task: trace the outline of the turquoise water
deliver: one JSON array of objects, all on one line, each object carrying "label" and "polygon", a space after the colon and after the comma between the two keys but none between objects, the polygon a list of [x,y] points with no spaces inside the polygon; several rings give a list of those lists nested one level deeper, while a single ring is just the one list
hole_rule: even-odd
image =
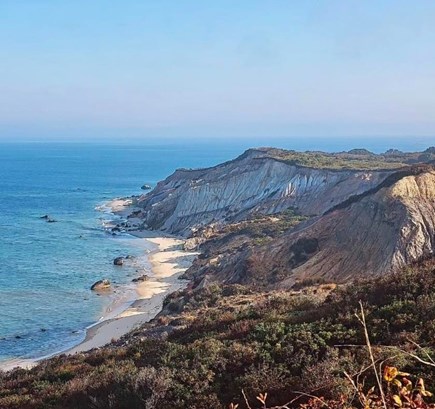
[{"label": "turquoise water", "polygon": [[[131,281],[129,268],[117,268],[112,265],[113,258],[119,255],[140,254],[140,248],[133,246],[128,236],[110,237],[102,227],[102,222],[112,216],[97,211],[96,207],[113,198],[141,193],[140,186],[145,183],[153,185],[180,167],[206,167],[233,158],[250,146],[271,145],[297,149],[326,149],[331,151],[363,146],[379,152],[390,147],[412,150],[424,148],[430,144],[428,140],[417,141],[369,140],[304,140],[254,140],[226,141],[218,143],[203,142],[169,143],[132,143],[114,144],[0,143],[0,361],[11,358],[43,356],[79,342],[83,337],[85,328],[99,319],[110,301],[107,297],[98,296],[89,291],[90,284],[104,277],[119,285],[128,285]],[[50,224],[39,218],[47,213],[58,222]]]}]

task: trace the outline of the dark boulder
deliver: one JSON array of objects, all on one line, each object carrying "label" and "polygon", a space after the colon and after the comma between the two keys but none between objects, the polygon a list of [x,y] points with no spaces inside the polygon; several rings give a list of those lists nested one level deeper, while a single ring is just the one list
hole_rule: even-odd
[{"label": "dark boulder", "polygon": [[124,257],[116,257],[113,262],[114,265],[118,266],[122,266],[124,262]]},{"label": "dark boulder", "polygon": [[111,288],[111,284],[109,280],[108,279],[104,279],[96,282],[91,286],[91,290],[96,291],[107,290]]},{"label": "dark boulder", "polygon": [[44,220],[49,223],[57,222],[56,221],[56,220],[52,218],[48,215],[47,214],[45,215],[40,217],[40,219]]}]

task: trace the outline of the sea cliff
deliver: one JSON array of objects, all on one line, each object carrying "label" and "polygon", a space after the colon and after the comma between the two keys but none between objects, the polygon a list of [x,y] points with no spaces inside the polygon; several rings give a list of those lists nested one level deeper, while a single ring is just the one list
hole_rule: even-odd
[{"label": "sea cliff", "polygon": [[266,149],[250,149],[236,159],[212,168],[195,170],[180,169],[157,185],[153,191],[139,198],[137,205],[141,210],[140,216],[144,222],[144,227],[188,236],[199,227],[215,222],[227,223],[242,220],[253,214],[269,214],[278,213],[291,207],[306,215],[318,215],[323,213],[352,196],[369,190],[378,185],[395,170],[389,169],[358,170],[354,169],[320,169],[299,165],[284,161],[279,157],[270,155],[276,150]]},{"label": "sea cliff", "polygon": [[193,170],[181,169],[157,184],[154,190],[134,200],[134,219],[140,221],[142,228],[160,230],[190,238],[186,244],[193,248],[199,247],[202,254],[185,275],[199,285],[206,277],[208,282],[259,284],[268,286],[289,287],[307,280],[334,282],[345,282],[363,275],[377,275],[398,269],[406,265],[434,254],[435,208],[433,193],[435,189],[434,156],[431,148],[422,153],[402,153],[393,150],[379,156],[363,150],[329,154],[314,151],[301,153],[270,148],[248,149],[236,159],[211,168]]}]

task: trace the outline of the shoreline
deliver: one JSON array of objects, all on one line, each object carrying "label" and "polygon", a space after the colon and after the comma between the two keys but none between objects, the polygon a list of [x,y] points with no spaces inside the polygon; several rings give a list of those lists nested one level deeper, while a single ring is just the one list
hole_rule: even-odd
[{"label": "shoreline", "polygon": [[73,354],[83,352],[100,347],[120,338],[138,326],[151,320],[162,310],[164,298],[170,293],[186,287],[189,281],[178,279],[190,265],[197,253],[182,251],[183,240],[175,238],[158,236],[144,237],[147,232],[139,232],[143,235],[137,240],[147,240],[158,246],[157,250],[149,253],[148,258],[153,276],[143,282],[138,283],[136,288],[137,296],[136,300],[127,308],[114,317],[97,323],[87,329],[85,340],[76,346],[63,352],[67,354]]},{"label": "shoreline", "polygon": [[[151,267],[151,274],[147,280],[136,283],[135,292],[135,299],[125,308],[120,309],[120,305],[115,302],[109,305],[103,318],[85,329],[86,333],[85,338],[78,344],[39,358],[13,358],[0,364],[0,370],[7,371],[17,368],[29,369],[35,366],[41,361],[56,356],[65,354],[70,355],[87,351],[104,346],[120,338],[141,325],[153,319],[162,310],[164,298],[171,293],[184,288],[188,285],[188,280],[180,280],[179,278],[190,266],[198,253],[182,250],[185,240],[165,235],[159,232],[142,230],[129,230],[124,232],[134,237],[139,243]],[[110,212],[124,220],[131,212],[129,199],[116,199],[104,205],[113,210]],[[156,248],[148,252],[150,242]],[[147,245],[140,241],[146,241]]]}]

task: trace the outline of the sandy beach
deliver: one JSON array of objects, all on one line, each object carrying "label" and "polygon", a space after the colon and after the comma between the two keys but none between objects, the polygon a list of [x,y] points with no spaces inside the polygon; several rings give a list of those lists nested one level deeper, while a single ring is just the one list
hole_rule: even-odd
[{"label": "sandy beach", "polygon": [[[148,241],[135,243],[148,249],[151,242],[156,248],[146,256],[151,266],[151,273],[146,281],[139,282],[136,288],[137,298],[129,307],[121,311],[112,318],[104,319],[87,329],[85,339],[79,344],[67,350],[59,351],[51,356],[62,354],[73,354],[83,352],[100,347],[120,338],[135,328],[153,319],[162,309],[164,299],[168,294],[183,288],[187,285],[187,281],[178,279],[191,264],[198,253],[183,251],[184,240],[171,237],[164,237],[161,233],[148,231],[127,231],[140,241]],[[30,368],[36,365],[38,361],[48,358],[50,356],[37,359],[15,359],[1,364],[0,370],[9,370],[17,367]],[[128,203],[124,200],[114,200],[110,205],[114,213],[122,217],[128,214]]]},{"label": "sandy beach", "polygon": [[88,329],[86,339],[75,347],[65,352],[69,354],[86,351],[106,344],[121,337],[136,327],[154,318],[161,309],[166,295],[186,286],[187,282],[178,278],[190,265],[197,253],[189,253],[182,250],[183,241],[178,239],[166,237],[146,237],[148,232],[137,233],[143,237],[138,240],[147,240],[158,246],[157,250],[149,255],[149,261],[152,267],[152,276],[149,280],[139,283],[136,290],[138,297],[132,305],[114,318],[99,323]]}]

